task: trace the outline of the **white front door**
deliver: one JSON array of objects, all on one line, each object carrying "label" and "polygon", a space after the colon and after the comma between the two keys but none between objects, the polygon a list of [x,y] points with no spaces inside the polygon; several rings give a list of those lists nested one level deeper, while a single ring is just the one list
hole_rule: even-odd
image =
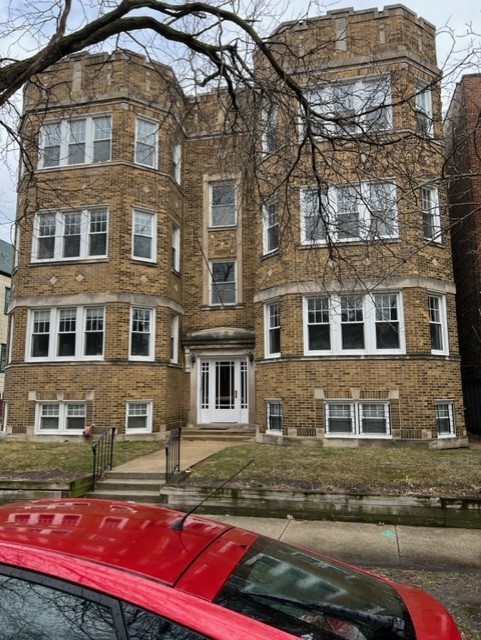
[{"label": "white front door", "polygon": [[247,358],[226,357],[217,359],[202,358],[200,364],[199,407],[199,422],[204,424],[211,423],[248,423],[248,369]]}]

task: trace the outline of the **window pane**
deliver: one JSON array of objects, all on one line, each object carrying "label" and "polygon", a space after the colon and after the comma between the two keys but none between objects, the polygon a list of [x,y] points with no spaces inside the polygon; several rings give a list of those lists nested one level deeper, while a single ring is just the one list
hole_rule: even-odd
[{"label": "window pane", "polygon": [[154,219],[154,215],[149,213],[136,211],[134,214],[134,240],[133,253],[134,257],[149,259],[149,260],[153,258],[153,241]]},{"label": "window pane", "polygon": [[41,260],[44,259],[49,259],[54,258],[56,227],[56,216],[53,214],[43,214],[38,217],[39,230],[38,230],[37,253],[37,259]]},{"label": "window pane", "polygon": [[124,617],[128,630],[129,640],[201,640],[205,637],[189,629],[167,620],[156,614],[138,608],[130,604],[122,603]]},{"label": "window pane", "polygon": [[146,403],[128,403],[128,420],[127,429],[147,429],[148,425],[148,415],[149,405]]},{"label": "window pane", "polygon": [[398,349],[400,345],[399,338],[399,325],[397,303],[397,296],[390,294],[374,295],[376,315],[376,349]]},{"label": "window pane", "polygon": [[93,158],[93,162],[102,162],[110,160],[111,150],[111,117],[107,116],[103,117],[98,117],[93,120],[94,126]]},{"label": "window pane", "polygon": [[67,404],[67,409],[66,430],[83,430],[85,426],[85,405],[79,404]]},{"label": "window pane", "polygon": [[19,640],[50,640],[54,639],[71,640],[117,640],[114,621],[110,609],[79,596],[69,594],[51,587],[8,576],[0,576],[0,589],[2,596],[0,603],[0,626],[2,638],[15,638]]},{"label": "window pane", "polygon": [[41,407],[41,411],[40,430],[59,430],[59,404],[42,404]]},{"label": "window pane", "polygon": [[76,257],[80,256],[81,230],[81,212],[74,212],[64,214],[64,244],[63,257]]},{"label": "window pane", "polygon": [[132,310],[132,324],[131,347],[131,356],[149,356],[150,352],[150,333],[151,311],[148,309],[136,308]]},{"label": "window pane", "polygon": [[61,126],[61,122],[55,122],[53,123],[48,123],[43,126],[42,131],[44,144],[42,152],[43,160],[43,167],[49,167],[58,166],[60,162]]},{"label": "window pane", "polygon": [[221,262],[217,263],[212,263],[212,304],[232,304],[236,302],[235,262]]},{"label": "window pane", "polygon": [[50,310],[41,310],[39,311],[35,311],[33,317],[33,325],[32,344],[31,357],[48,357],[49,353],[49,343],[50,321]]},{"label": "window pane", "polygon": [[223,185],[214,185],[211,187],[212,207],[212,226],[230,226],[235,225],[236,221],[235,192],[235,184],[225,184]]},{"label": "window pane", "polygon": [[436,405],[436,414],[437,430],[439,435],[449,435],[454,434],[454,428],[453,407],[452,403],[440,403]]},{"label": "window pane", "polygon": [[315,242],[325,240],[328,234],[328,188],[323,186],[319,189],[307,189],[302,191],[301,204],[301,208],[303,213],[305,240],[309,242]]},{"label": "window pane", "polygon": [[351,409],[351,405],[347,404],[327,404],[328,424],[328,433],[348,434],[353,432],[353,423]]},{"label": "window pane", "polygon": [[69,123],[69,133],[68,156],[68,164],[80,164],[85,162],[85,144],[86,120],[77,120]]},{"label": "window pane", "polygon": [[85,340],[84,355],[99,356],[103,354],[103,336],[104,314],[104,308],[91,308],[86,310]]},{"label": "window pane", "polygon": [[358,238],[360,234],[359,207],[359,195],[355,187],[341,187],[337,188],[337,235],[338,239],[345,239]]},{"label": "window pane", "polygon": [[387,433],[388,427],[387,417],[385,412],[386,408],[384,404],[361,404],[360,408],[361,416],[361,432],[366,434],[383,435]]},{"label": "window pane", "polygon": [[156,156],[157,124],[146,120],[138,119],[137,122],[137,134],[135,154],[135,162],[141,164],[151,167],[156,167]]},{"label": "window pane", "polygon": [[282,431],[282,402],[267,402],[267,426],[268,430],[275,431]]},{"label": "window pane", "polygon": [[320,298],[311,298],[307,300],[308,308],[308,349],[313,351],[320,350],[330,350],[331,346],[330,341],[329,306],[329,299],[325,297]]},{"label": "window pane", "polygon": [[362,296],[341,296],[341,319],[342,349],[364,349],[364,344],[363,303]]},{"label": "window pane", "polygon": [[62,357],[71,356],[75,355],[76,345],[76,308],[71,309],[61,309],[59,312],[59,326],[58,345],[57,356]]}]

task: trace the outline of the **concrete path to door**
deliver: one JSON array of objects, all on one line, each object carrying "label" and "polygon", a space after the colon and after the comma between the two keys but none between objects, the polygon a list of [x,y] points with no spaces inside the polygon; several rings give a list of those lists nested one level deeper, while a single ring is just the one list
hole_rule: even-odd
[{"label": "concrete path to door", "polygon": [[[180,447],[180,470],[184,471],[197,463],[226,448],[245,444],[244,442],[214,441],[186,440],[182,439]],[[165,450],[162,448],[151,454],[137,458],[121,465],[115,467],[113,470],[117,472],[142,473],[165,473]]]}]

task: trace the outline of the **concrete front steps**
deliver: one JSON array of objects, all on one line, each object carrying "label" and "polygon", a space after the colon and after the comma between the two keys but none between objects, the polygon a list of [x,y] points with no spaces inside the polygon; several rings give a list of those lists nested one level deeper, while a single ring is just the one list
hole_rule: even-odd
[{"label": "concrete front steps", "polygon": [[165,482],[165,474],[162,472],[133,472],[110,471],[105,473],[104,478],[96,482],[95,491],[88,494],[88,496],[100,499],[126,500],[135,502],[150,503],[158,503],[160,500],[160,488]]},{"label": "concrete front steps", "polygon": [[211,425],[204,427],[197,426],[195,427],[186,427],[182,429],[181,441],[188,440],[215,441],[220,441],[245,442],[254,441],[256,432],[255,427],[225,424],[227,425],[217,425],[213,428]]}]

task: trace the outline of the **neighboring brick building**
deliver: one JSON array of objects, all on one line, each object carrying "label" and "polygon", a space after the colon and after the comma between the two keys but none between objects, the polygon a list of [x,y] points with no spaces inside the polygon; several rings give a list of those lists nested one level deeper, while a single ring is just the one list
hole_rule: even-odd
[{"label": "neighboring brick building", "polygon": [[454,274],[457,290],[457,310],[460,350],[462,361],[462,377],[466,410],[466,425],[470,432],[481,435],[481,158],[480,154],[481,128],[481,74],[464,75],[455,89],[445,121],[447,171],[449,175],[449,197]]},{"label": "neighboring brick building", "polygon": [[13,263],[13,246],[7,242],[0,239],[0,418],[3,418],[3,402],[4,388],[5,368],[7,361],[8,314],[8,310],[10,302],[11,278]]},{"label": "neighboring brick building", "polygon": [[[314,443],[329,446],[406,442],[459,447],[465,440],[451,257],[442,190],[436,185],[442,169],[442,140],[434,28],[398,4],[381,11],[338,10],[305,22],[282,24],[270,39],[272,49],[296,78],[313,110],[302,119],[290,95],[266,93],[261,105],[244,91],[237,98],[246,107],[237,114],[224,93],[184,97],[170,69],[128,52],[74,56],[54,66],[26,90],[24,132],[34,155],[40,130],[34,182],[25,174],[20,186],[17,229],[18,255],[11,306],[13,345],[7,372],[8,434],[60,437],[80,434],[85,425],[116,426],[125,436],[161,436],[177,425],[209,427],[256,425],[258,441]],[[277,82],[258,56],[255,69],[267,88]]]}]

